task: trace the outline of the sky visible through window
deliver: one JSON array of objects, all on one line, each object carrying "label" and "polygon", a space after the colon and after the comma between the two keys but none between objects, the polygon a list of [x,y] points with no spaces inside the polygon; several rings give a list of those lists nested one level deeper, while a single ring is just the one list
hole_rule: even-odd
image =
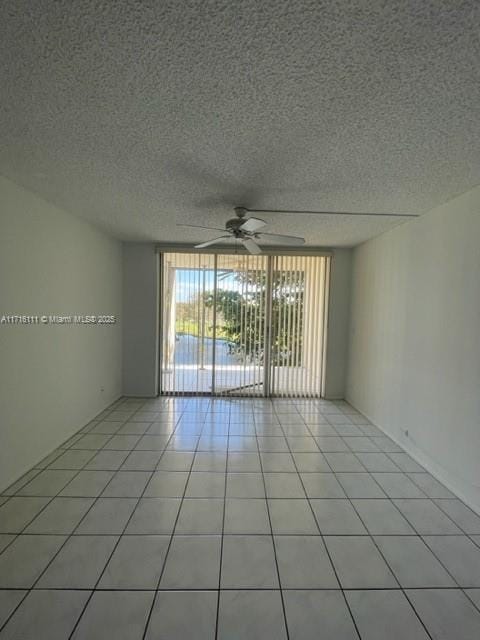
[{"label": "sky visible through window", "polygon": [[[187,269],[177,268],[175,282],[175,299],[177,303],[190,301],[202,291],[203,283],[203,269]],[[235,272],[218,269],[217,289],[240,290],[242,285],[235,279]],[[205,291],[212,291],[214,287],[215,273],[213,269],[205,269]]]}]

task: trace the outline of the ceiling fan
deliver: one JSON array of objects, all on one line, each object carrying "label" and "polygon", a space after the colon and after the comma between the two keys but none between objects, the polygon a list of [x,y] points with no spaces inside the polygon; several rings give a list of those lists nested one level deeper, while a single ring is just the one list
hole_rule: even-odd
[{"label": "ceiling fan", "polygon": [[249,210],[243,207],[234,207],[235,217],[226,220],[225,229],[197,225],[183,224],[177,226],[192,227],[213,230],[224,231],[226,234],[196,245],[195,248],[203,248],[220,243],[224,240],[233,238],[239,241],[247,250],[250,254],[260,254],[262,251],[257,242],[264,240],[274,242],[284,245],[298,246],[305,244],[305,239],[301,237],[285,235],[266,233],[260,230],[268,225],[265,221],[254,217],[245,217]]},{"label": "ceiling fan", "polygon": [[418,214],[398,213],[325,211],[287,210],[249,209],[245,207],[234,207],[236,217],[227,220],[224,229],[199,225],[183,224],[177,224],[177,226],[189,227],[212,230],[223,231],[227,235],[222,235],[211,240],[195,245],[195,248],[203,248],[220,243],[224,240],[232,238],[239,241],[252,254],[259,254],[263,252],[257,242],[263,240],[275,242],[279,244],[297,246],[305,244],[305,239],[301,237],[267,233],[259,231],[268,224],[264,220],[253,217],[246,217],[247,213],[303,214],[339,216],[373,216],[388,217],[411,218],[418,217]]}]

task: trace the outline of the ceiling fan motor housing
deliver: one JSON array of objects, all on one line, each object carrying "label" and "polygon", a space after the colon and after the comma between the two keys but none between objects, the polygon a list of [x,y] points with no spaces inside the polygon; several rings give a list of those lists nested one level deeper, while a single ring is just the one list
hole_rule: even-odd
[{"label": "ceiling fan motor housing", "polygon": [[237,218],[233,218],[228,220],[227,219],[226,226],[225,224],[227,230],[232,232],[235,233],[240,233],[240,226],[245,222],[241,219]]},{"label": "ceiling fan motor housing", "polygon": [[240,230],[240,228],[245,222],[244,218],[247,212],[246,208],[240,207],[235,207],[236,217],[227,220],[226,225],[225,224],[227,230],[235,235],[235,237],[238,237],[246,235],[245,231]]}]

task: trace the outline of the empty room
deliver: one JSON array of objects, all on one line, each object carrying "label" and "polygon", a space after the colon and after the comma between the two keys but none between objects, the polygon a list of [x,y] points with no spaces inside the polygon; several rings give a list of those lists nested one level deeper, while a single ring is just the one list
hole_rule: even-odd
[{"label": "empty room", "polygon": [[480,7],[474,0],[417,2],[282,0],[55,1],[2,0],[0,14],[0,640],[476,640],[480,639]]}]

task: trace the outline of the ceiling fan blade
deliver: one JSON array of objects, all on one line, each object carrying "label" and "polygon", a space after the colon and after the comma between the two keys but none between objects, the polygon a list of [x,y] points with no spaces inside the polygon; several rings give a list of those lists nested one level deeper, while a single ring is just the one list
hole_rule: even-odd
[{"label": "ceiling fan blade", "polygon": [[294,214],[319,215],[344,216],[369,216],[400,217],[413,218],[418,217],[422,214],[399,213],[377,212],[355,212],[333,211],[296,210],[274,209],[259,209],[245,208],[246,211],[250,213],[262,213],[285,214],[296,215]]},{"label": "ceiling fan blade", "polygon": [[210,230],[215,230],[224,231],[225,229],[213,227],[209,227],[200,225],[196,225],[188,224],[177,223],[176,226],[185,227],[198,228]]},{"label": "ceiling fan blade", "polygon": [[240,227],[240,230],[250,232],[254,232],[268,224],[264,221],[253,217],[249,217]]},{"label": "ceiling fan blade", "polygon": [[224,235],[208,241],[204,242],[200,244],[194,245],[194,248],[202,248],[215,244],[224,239],[230,238],[230,236],[228,235]]},{"label": "ceiling fan blade", "polygon": [[305,244],[305,239],[301,237],[285,235],[265,233],[260,232],[258,235],[261,241],[264,237],[266,241],[278,242],[284,244],[297,245],[301,245]]},{"label": "ceiling fan blade", "polygon": [[252,239],[248,238],[245,238],[240,240],[241,242],[249,252],[250,253],[256,255],[261,254],[261,249]]}]

